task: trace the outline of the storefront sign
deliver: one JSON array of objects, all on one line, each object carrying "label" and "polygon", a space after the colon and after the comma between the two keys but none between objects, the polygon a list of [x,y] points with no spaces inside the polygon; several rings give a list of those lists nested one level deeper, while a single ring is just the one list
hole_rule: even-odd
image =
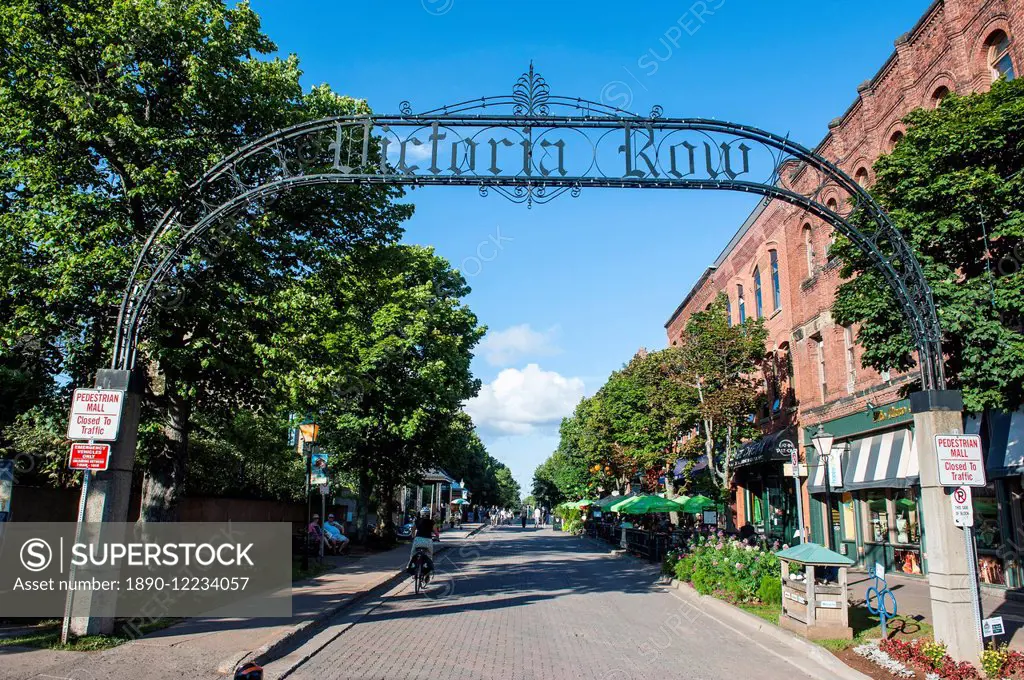
[{"label": "storefront sign", "polygon": [[1005,634],[1005,629],[1002,617],[998,616],[982,620],[983,637],[993,637]]},{"label": "storefront sign", "polygon": [[950,497],[951,501],[954,524],[960,527],[972,527],[974,524],[974,517],[971,488],[967,486],[962,486],[955,489]]},{"label": "storefront sign", "polygon": [[110,453],[110,444],[103,444],[81,443],[77,442],[72,444],[69,461],[69,468],[74,470],[93,471],[104,471],[108,469]]},{"label": "storefront sign", "polygon": [[119,427],[125,396],[125,392],[121,390],[89,389],[75,389],[73,395],[67,436],[69,440],[115,441],[118,435]]},{"label": "storefront sign", "polygon": [[940,486],[985,486],[987,483],[980,435],[960,435],[936,435],[935,440]]},{"label": "storefront sign", "polygon": [[891,406],[887,409],[884,408],[876,410],[872,412],[872,421],[876,423],[901,417],[910,414],[911,410],[909,406],[903,405],[905,406]]}]

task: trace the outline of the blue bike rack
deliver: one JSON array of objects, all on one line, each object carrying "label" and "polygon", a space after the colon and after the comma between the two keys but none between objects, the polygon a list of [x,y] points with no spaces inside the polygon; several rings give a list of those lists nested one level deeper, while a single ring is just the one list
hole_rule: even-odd
[{"label": "blue bike rack", "polygon": [[[887,620],[897,615],[897,602],[893,593],[887,586],[885,578],[876,572],[874,578],[874,585],[867,589],[865,603],[869,612],[879,616],[883,640],[887,637]],[[891,601],[891,609],[886,605]]]}]

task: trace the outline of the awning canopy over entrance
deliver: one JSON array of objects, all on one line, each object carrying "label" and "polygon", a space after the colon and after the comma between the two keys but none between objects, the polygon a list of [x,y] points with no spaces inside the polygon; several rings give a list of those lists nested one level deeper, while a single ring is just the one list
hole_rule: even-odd
[{"label": "awning canopy over entrance", "polygon": [[776,461],[789,461],[789,453],[779,453],[778,448],[779,443],[785,440],[792,442],[796,446],[796,434],[794,428],[787,428],[776,432],[772,433],[742,446],[737,453],[732,462],[732,466],[734,469],[746,466]]},{"label": "awning canopy over entrance", "polygon": [[1005,477],[1024,473],[1024,410],[1019,410],[1012,413],[997,411],[987,411],[981,415],[968,415],[965,419],[965,433],[980,434],[986,455],[986,469],[989,478]]},{"label": "awning canopy over entrance", "polygon": [[[833,490],[848,491],[873,488],[906,488],[917,483],[919,475],[918,455],[912,431],[906,427],[860,438],[853,439],[848,442],[835,442],[832,452],[832,465],[838,464],[842,472],[842,486],[832,485]],[[824,484],[825,466],[816,461],[809,490],[813,493],[824,492]]]}]

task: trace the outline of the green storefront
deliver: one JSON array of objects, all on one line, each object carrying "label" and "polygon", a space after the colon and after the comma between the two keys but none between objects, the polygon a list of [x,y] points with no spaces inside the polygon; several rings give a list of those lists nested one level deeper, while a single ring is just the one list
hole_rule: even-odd
[{"label": "green storefront", "polygon": [[[867,569],[880,562],[888,572],[918,575],[927,573],[927,531],[922,522],[918,459],[909,400],[901,401],[822,423],[824,429],[835,436],[830,464],[831,508],[825,508],[825,473],[810,439],[817,427],[804,429],[804,442],[809,464],[810,522],[814,541],[824,544],[826,528],[831,525],[834,548]],[[1010,546],[1015,527],[1021,527],[1020,480],[1024,465],[1019,433],[1015,439],[1013,423],[1024,432],[1024,418],[1002,414],[966,419],[964,432],[981,434],[987,462],[989,486],[972,490],[981,582],[1011,588],[1021,587],[1020,567],[1006,546]]]},{"label": "green storefront", "polygon": [[784,475],[784,465],[789,462],[788,455],[778,449],[778,444],[784,440],[797,444],[795,428],[787,428],[746,444],[739,450],[733,461],[734,477],[738,493],[743,497],[743,524],[752,526],[758,535],[784,543],[793,543],[793,536],[797,530],[798,516],[795,485],[792,477]]}]

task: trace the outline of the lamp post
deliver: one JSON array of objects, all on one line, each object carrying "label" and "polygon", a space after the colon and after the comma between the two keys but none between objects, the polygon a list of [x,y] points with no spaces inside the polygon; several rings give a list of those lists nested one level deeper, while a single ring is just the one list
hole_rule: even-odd
[{"label": "lamp post", "polygon": [[302,570],[307,571],[309,567],[309,528],[311,524],[311,509],[310,486],[312,467],[312,456],[314,447],[317,441],[318,427],[315,418],[311,421],[307,420],[299,425],[299,434],[306,465],[305,480],[305,489],[307,512],[306,537],[304,548],[302,554]]},{"label": "lamp post", "polygon": [[830,470],[829,465],[831,452],[834,436],[824,430],[823,426],[819,424],[817,431],[812,438],[812,442],[819,457],[819,460],[824,462],[824,474],[826,498],[826,548],[833,550],[833,526],[831,500]]}]

